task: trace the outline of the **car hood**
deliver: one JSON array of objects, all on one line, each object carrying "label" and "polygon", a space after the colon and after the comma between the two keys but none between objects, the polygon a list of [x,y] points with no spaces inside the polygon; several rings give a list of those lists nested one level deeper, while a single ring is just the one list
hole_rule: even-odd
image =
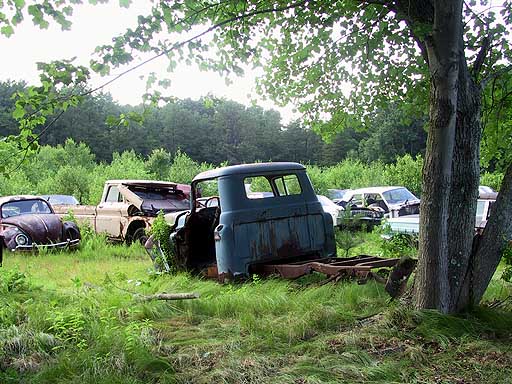
[{"label": "car hood", "polygon": [[54,214],[26,214],[24,215],[14,216],[2,220],[2,223],[16,226],[29,236],[32,242],[42,244],[59,241],[61,239],[62,229],[62,223],[59,217]]},{"label": "car hood", "polygon": [[129,203],[133,205],[141,211],[148,215],[155,216],[161,211],[165,213],[184,210],[184,205],[189,206],[187,198],[178,199],[156,200],[147,199],[143,199],[124,185],[120,185],[118,188],[120,192]]}]

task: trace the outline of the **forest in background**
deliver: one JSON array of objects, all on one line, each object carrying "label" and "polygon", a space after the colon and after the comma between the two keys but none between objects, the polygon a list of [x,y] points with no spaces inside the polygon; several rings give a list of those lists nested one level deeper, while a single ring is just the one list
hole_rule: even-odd
[{"label": "forest in background", "polygon": [[[166,180],[181,183],[190,183],[194,176],[200,172],[214,168],[219,165],[203,162],[197,162],[184,152],[178,150],[173,154],[161,148],[155,149],[147,156],[140,155],[133,150],[127,150],[121,153],[114,152],[111,162],[98,162],[91,148],[84,143],[77,143],[72,139],[67,139],[64,144],[42,146],[39,152],[27,161],[22,161],[23,153],[18,152],[16,158],[11,158],[12,170],[8,176],[0,175],[0,195],[27,194],[72,194],[85,204],[97,204],[100,200],[104,182],[110,179],[143,179]],[[393,163],[387,164],[381,161],[366,163],[356,159],[346,159],[331,166],[322,166],[306,163],[307,171],[317,194],[327,194],[327,189],[332,188],[346,189],[384,185],[404,185],[415,194],[421,197],[421,171],[423,164],[423,158],[420,154],[415,157],[406,154],[398,157]],[[498,189],[504,174],[499,172],[482,172],[481,184]],[[17,150],[4,143],[0,148],[0,157],[4,158]]]},{"label": "forest in background", "polygon": [[[87,144],[98,162],[111,162],[113,154],[131,150],[140,155],[147,156],[155,149],[161,148],[173,155],[179,150],[189,155],[194,161],[218,165],[224,162],[235,164],[259,161],[293,161],[325,166],[333,165],[347,158],[356,159],[366,163],[377,161],[392,163],[399,156],[409,154],[413,157],[424,152],[426,137],[424,127],[426,116],[413,116],[407,111],[391,106],[374,117],[371,124],[364,129],[348,128],[332,137],[329,143],[325,142],[314,132],[296,121],[284,125],[279,112],[255,106],[248,107],[230,100],[210,98],[177,100],[161,107],[141,107],[123,106],[113,101],[109,94],[87,95],[86,100],[77,107],[72,108],[62,115],[51,128],[39,137],[40,144],[53,146],[64,143],[70,137],[76,142]],[[0,137],[19,134],[18,125],[12,116],[14,108],[13,93],[26,88],[23,82],[6,81],[0,83]],[[127,116],[135,110],[144,114],[144,121],[125,120],[107,123],[109,116]]]},{"label": "forest in background", "polygon": [[[334,136],[330,142],[325,142],[314,132],[296,121],[283,126],[279,112],[255,106],[249,107],[225,99],[177,100],[162,107],[153,107],[144,111],[145,121],[128,121],[118,124],[107,123],[114,116],[128,116],[134,107],[118,105],[108,93],[88,97],[84,103],[62,115],[51,128],[40,137],[41,149],[29,159],[7,140],[1,143],[0,156],[3,160],[7,175],[0,175],[0,195],[25,194],[73,194],[83,203],[96,204],[100,199],[104,181],[110,179],[156,179],[187,183],[199,172],[219,166],[259,161],[295,161],[305,164],[317,193],[326,194],[329,188],[344,189],[383,185],[404,185],[417,195],[421,196],[421,173],[426,135],[424,128],[425,116],[403,119],[408,111],[391,107],[373,118],[373,123],[362,130],[348,128]],[[12,117],[13,103],[11,95],[25,86],[22,82],[0,82],[0,136],[6,137],[18,133],[16,122]],[[481,184],[498,189],[503,176],[501,172],[482,172]]]}]

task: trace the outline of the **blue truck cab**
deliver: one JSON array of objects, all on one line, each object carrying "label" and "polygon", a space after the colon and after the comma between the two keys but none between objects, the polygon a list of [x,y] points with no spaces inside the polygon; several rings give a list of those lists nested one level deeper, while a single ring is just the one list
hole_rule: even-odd
[{"label": "blue truck cab", "polygon": [[[257,271],[257,267],[266,263],[281,262],[291,262],[335,256],[336,250],[332,220],[330,215],[324,211],[316,196],[304,166],[289,162],[276,162],[229,166],[200,173],[193,180],[191,185],[190,210],[182,213],[176,219],[171,238],[174,244],[175,256],[178,268],[205,273],[210,276],[216,276],[221,280],[243,278]],[[200,185],[207,185],[213,180],[217,181],[218,195],[207,198],[200,197]]]}]

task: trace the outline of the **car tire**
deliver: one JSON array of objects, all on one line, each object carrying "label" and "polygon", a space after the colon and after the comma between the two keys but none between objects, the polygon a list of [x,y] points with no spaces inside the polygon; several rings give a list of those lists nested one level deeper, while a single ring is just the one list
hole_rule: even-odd
[{"label": "car tire", "polygon": [[140,227],[135,230],[130,238],[129,244],[134,243],[139,243],[144,246],[145,243],[148,239],[148,235],[147,235],[144,227]]}]

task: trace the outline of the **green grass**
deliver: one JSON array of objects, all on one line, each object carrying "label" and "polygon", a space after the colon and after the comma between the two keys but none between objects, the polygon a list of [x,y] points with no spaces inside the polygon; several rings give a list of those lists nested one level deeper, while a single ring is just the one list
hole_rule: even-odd
[{"label": "green grass", "polygon": [[[318,276],[310,276],[294,281],[256,278],[247,284],[222,285],[182,273],[172,276],[150,273],[151,263],[141,247],[106,246],[101,239],[93,239],[77,252],[34,254],[6,254],[0,276],[0,383],[341,383],[404,383],[502,383],[511,382],[512,372],[512,314],[482,307],[462,317],[444,316],[432,311],[417,312],[398,302],[390,302],[382,286],[374,282],[361,285],[351,282],[320,285]],[[137,295],[157,292],[199,292],[201,299],[175,302],[142,302]],[[510,295],[510,286],[497,279],[492,282],[484,300],[490,301]],[[360,249],[378,250],[375,234],[369,234]]]}]

